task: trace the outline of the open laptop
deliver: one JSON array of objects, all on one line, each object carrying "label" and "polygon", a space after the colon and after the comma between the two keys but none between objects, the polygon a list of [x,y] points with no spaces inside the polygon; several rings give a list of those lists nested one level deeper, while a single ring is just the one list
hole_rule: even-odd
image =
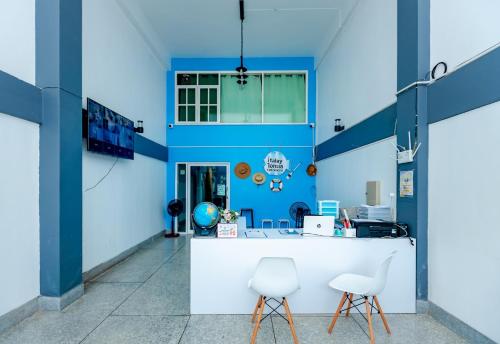
[{"label": "open laptop", "polygon": [[304,235],[319,236],[334,236],[335,216],[318,216],[320,215],[312,216],[308,215],[304,217],[304,226],[303,233]]}]

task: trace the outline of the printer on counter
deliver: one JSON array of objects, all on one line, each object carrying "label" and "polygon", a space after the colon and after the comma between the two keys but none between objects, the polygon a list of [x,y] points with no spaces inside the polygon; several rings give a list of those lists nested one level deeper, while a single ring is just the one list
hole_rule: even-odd
[{"label": "printer on counter", "polygon": [[388,221],[377,220],[363,219],[351,219],[352,226],[356,228],[356,237],[362,238],[371,237],[377,238],[386,237],[394,237],[407,236],[408,232],[407,225],[403,224],[396,223]]}]

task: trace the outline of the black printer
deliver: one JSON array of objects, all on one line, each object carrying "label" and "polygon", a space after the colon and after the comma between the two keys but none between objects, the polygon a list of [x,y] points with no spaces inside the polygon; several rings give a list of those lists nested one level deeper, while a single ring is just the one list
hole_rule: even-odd
[{"label": "black printer", "polygon": [[375,238],[388,237],[398,237],[407,235],[407,225],[403,224],[396,223],[388,221],[377,220],[357,219],[351,219],[351,223],[354,228],[356,228],[356,237],[362,238],[371,237]]}]

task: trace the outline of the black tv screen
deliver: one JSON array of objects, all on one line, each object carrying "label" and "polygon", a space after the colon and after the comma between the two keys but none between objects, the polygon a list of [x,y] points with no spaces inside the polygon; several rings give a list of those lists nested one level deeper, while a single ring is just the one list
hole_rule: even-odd
[{"label": "black tv screen", "polygon": [[134,128],[134,122],[124,117],[91,99],[87,98],[88,127],[87,144],[88,151],[101,153],[128,159],[134,159],[134,139],[135,135]]}]

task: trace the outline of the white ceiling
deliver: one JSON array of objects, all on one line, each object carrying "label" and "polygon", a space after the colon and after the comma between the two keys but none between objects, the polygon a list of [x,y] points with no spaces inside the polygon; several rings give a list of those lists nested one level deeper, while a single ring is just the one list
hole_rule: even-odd
[{"label": "white ceiling", "polygon": [[[238,0],[117,0],[118,4],[143,36],[154,52],[164,65],[168,65],[169,57],[232,57],[239,56],[240,33]],[[328,46],[357,0],[245,0],[245,45],[244,56],[321,56]]]}]

